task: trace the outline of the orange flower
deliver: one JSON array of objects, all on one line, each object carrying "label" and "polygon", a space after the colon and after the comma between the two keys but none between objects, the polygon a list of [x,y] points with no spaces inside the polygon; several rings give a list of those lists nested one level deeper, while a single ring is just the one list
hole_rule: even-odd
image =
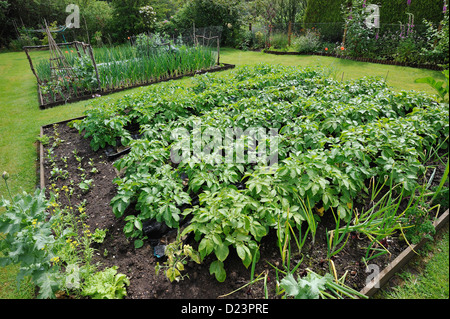
[{"label": "orange flower", "polygon": [[129,39],[130,39],[129,35],[128,38]]},{"label": "orange flower", "polygon": [[73,52],[73,50],[69,50],[71,51],[72,54]]},{"label": "orange flower", "polygon": [[328,48],[326,46],[325,51],[328,51]]},{"label": "orange flower", "polygon": [[342,51],[346,49],[342,46],[341,49]]},{"label": "orange flower", "polygon": [[67,49],[65,52],[66,53],[68,53]]}]

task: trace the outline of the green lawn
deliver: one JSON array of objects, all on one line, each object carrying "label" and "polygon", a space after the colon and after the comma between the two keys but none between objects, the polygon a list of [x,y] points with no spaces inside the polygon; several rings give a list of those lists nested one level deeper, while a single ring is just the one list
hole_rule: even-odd
[{"label": "green lawn", "polygon": [[387,288],[377,294],[374,298],[393,299],[448,299],[449,295],[449,232],[448,227],[435,237],[438,239],[434,242],[428,242],[423,249],[419,250],[419,256],[417,256],[401,271],[393,277],[392,281],[395,285],[391,288]]},{"label": "green lawn", "polygon": [[[82,115],[89,102],[85,101],[61,106],[45,110],[40,110],[38,105],[36,81],[30,69],[26,56],[24,52],[0,53],[0,172],[7,171],[10,175],[9,185],[13,193],[23,190],[31,192],[38,183],[36,172],[37,154],[35,141],[38,135],[40,126],[51,123],[68,119]],[[388,84],[395,90],[419,90],[434,94],[433,90],[426,85],[414,83],[414,79],[427,76],[432,76],[438,79],[444,79],[440,72],[403,67],[351,61],[329,57],[313,56],[283,56],[271,55],[259,52],[246,52],[225,48],[221,52],[221,62],[235,64],[240,66],[262,62],[276,64],[306,66],[321,66],[327,68],[333,77],[345,80],[359,78],[365,76],[378,76],[387,77]],[[0,298],[26,298],[31,297],[31,289],[23,288],[16,292],[11,283],[14,279],[15,267],[1,269],[0,277]],[[138,88],[109,95],[100,99],[109,98],[115,99],[129,93],[146,88]],[[4,196],[6,191],[4,183],[0,183],[0,196]],[[185,78],[177,82],[186,85],[191,84],[191,79]],[[34,53],[38,58],[42,53]]]}]

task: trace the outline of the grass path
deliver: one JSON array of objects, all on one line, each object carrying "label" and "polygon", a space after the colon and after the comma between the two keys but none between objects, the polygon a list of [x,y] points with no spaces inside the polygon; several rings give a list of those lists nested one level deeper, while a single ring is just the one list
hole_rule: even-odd
[{"label": "grass path", "polygon": [[[29,192],[33,190],[37,184],[36,168],[37,160],[36,141],[40,126],[51,123],[81,116],[89,102],[85,101],[61,106],[45,110],[39,110],[37,98],[37,85],[24,52],[0,53],[0,172],[7,171],[10,175],[9,183],[12,193],[16,193],[22,190]],[[427,85],[414,83],[414,79],[419,77],[432,76],[438,79],[443,79],[440,72],[403,67],[351,61],[329,57],[313,56],[279,56],[266,54],[259,52],[246,52],[225,48],[221,52],[221,62],[235,64],[239,67],[248,64],[256,64],[262,62],[274,64],[306,66],[325,66],[335,78],[345,80],[359,78],[365,76],[380,76],[384,77],[388,74],[387,82],[395,90],[420,90],[430,93],[434,93]],[[14,289],[8,288],[15,277],[15,267],[1,268],[0,283],[0,298],[26,298],[32,296],[22,289],[20,294]],[[146,88],[137,88],[101,97],[116,99],[126,94]],[[188,77],[176,82],[187,86],[192,82]],[[0,182],[0,196],[5,196],[6,189],[4,183]]]},{"label": "grass path", "polygon": [[375,295],[375,298],[382,299],[449,299],[449,231],[448,226],[437,235],[434,242],[429,242],[419,251],[419,255],[414,257],[407,265],[390,280],[389,288],[387,287]]}]

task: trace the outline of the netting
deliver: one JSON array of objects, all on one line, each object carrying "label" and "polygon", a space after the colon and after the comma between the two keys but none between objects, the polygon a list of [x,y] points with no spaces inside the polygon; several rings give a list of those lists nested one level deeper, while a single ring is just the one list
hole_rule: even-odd
[{"label": "netting", "polygon": [[144,33],[140,35],[135,35],[129,38],[132,45],[136,45],[138,39],[144,35],[147,37],[146,41],[148,44],[149,49],[156,46],[167,45],[169,43],[177,45],[188,45],[186,46],[201,45],[207,47],[216,47],[218,38],[221,41],[223,26],[213,26],[201,28],[195,28],[194,26],[191,28],[170,32],[158,33]]}]

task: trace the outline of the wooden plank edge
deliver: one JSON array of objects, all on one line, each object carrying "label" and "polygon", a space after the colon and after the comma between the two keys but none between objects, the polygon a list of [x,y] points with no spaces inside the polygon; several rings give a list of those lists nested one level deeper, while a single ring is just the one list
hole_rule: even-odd
[{"label": "wooden plank edge", "polygon": [[[368,297],[372,296],[388,282],[396,272],[397,272],[405,265],[410,261],[410,259],[416,255],[416,251],[422,247],[429,239],[423,238],[418,244],[412,245],[407,248],[384,269],[367,284],[360,292],[362,294]],[[449,221],[449,208],[433,223],[437,232],[439,230]]]},{"label": "wooden plank edge", "polygon": [[[39,166],[40,174],[40,186],[41,190],[45,188],[45,184],[44,165],[44,147],[41,141],[39,141],[39,154],[40,162]],[[41,125],[40,130],[40,136],[42,140],[43,134],[43,128]]]}]

